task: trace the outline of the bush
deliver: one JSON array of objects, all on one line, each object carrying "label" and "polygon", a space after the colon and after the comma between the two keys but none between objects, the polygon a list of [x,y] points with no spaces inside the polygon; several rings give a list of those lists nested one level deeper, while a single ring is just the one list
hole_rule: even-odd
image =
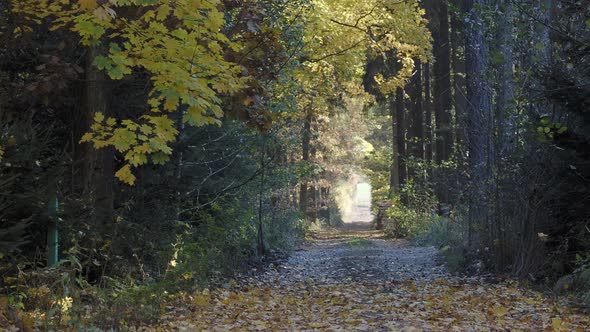
[{"label": "bush", "polygon": [[421,221],[415,229],[412,237],[415,242],[420,245],[429,245],[441,248],[448,246],[460,246],[462,241],[461,234],[461,225],[455,221],[449,218],[436,215],[429,216],[425,216],[419,220]]},{"label": "bush", "polygon": [[384,222],[384,231],[390,236],[398,238],[408,238],[413,232],[423,221],[423,217],[413,210],[401,206],[395,201],[394,205],[386,211],[386,218]]}]

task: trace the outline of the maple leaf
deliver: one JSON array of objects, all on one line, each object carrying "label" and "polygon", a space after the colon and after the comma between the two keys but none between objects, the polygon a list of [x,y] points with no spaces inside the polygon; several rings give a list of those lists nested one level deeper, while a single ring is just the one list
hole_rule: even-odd
[{"label": "maple leaf", "polygon": [[508,313],[508,309],[506,307],[499,305],[492,308],[492,312],[495,316],[500,317],[504,317]]},{"label": "maple leaf", "polygon": [[131,165],[127,164],[120,169],[115,173],[115,175],[118,179],[127,184],[132,185],[135,183],[136,179],[131,170]]},{"label": "maple leaf", "polygon": [[98,7],[97,0],[78,0],[79,5],[82,10],[93,10]]}]

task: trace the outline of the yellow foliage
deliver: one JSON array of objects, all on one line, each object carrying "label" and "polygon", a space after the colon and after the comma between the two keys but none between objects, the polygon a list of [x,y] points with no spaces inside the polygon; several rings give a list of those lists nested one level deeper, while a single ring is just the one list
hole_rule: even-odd
[{"label": "yellow foliage", "polygon": [[[418,1],[387,1],[379,0],[357,1],[323,0],[315,0],[311,9],[306,41],[314,60],[326,61],[340,72],[349,72],[358,76],[362,75],[362,69],[354,66],[362,66],[367,53],[382,54],[394,50],[402,65],[402,69],[395,78],[386,80],[381,77],[380,81],[383,91],[405,86],[405,81],[413,74],[414,57],[426,62],[431,56],[431,37],[424,18],[424,10],[419,7]],[[316,72],[321,65],[314,65],[311,71]]]},{"label": "yellow foliage", "polygon": [[132,174],[130,165],[128,164],[127,164],[117,171],[115,175],[123,182],[132,185],[134,184],[136,179],[134,175]]},{"label": "yellow foliage", "polygon": [[[245,46],[231,41],[221,32],[225,22],[220,0],[129,0],[107,1],[87,0],[65,1],[34,0],[26,1],[12,0],[12,10],[21,16],[19,32],[31,31],[29,27],[49,25],[51,30],[69,31],[79,35],[81,45],[90,47],[100,45],[105,51],[94,59],[94,65],[114,80],[120,80],[136,72],[148,73],[152,84],[145,113],[137,119],[105,119],[104,114],[96,113],[90,132],[82,137],[81,142],[93,143],[96,148],[114,147],[125,156],[127,164],[117,174],[118,178],[127,183],[135,182],[131,170],[150,161],[159,164],[167,161],[172,152],[170,145],[177,137],[176,125],[169,114],[186,109],[181,119],[190,125],[201,126],[220,123],[222,96],[235,93],[246,86],[250,77],[244,77],[244,68],[227,60],[228,52],[247,51]],[[418,1],[371,0],[363,1],[345,0],[312,0],[305,9],[293,6],[287,14],[304,27],[303,42],[307,58],[300,70],[290,75],[301,84],[304,91],[298,106],[308,112],[329,112],[331,108],[329,98],[337,88],[347,95],[361,95],[365,93],[359,88],[367,55],[383,54],[394,50],[403,67],[394,78],[375,77],[384,93],[404,85],[413,72],[413,58],[427,60],[430,56],[430,36]],[[253,100],[246,98],[243,106],[251,106]]]},{"label": "yellow foliage", "polygon": [[423,17],[425,13],[416,0],[402,1],[369,0],[365,1],[341,0],[314,0],[303,16],[300,9],[294,9],[292,14],[306,17],[304,24],[306,31],[304,37],[308,58],[301,70],[295,76],[306,92],[299,101],[299,108],[319,114],[325,114],[332,109],[329,99],[337,88],[345,95],[369,98],[360,87],[368,57],[394,53],[402,67],[394,77],[386,78],[381,75],[374,77],[384,95],[390,93],[399,87],[403,87],[414,72],[414,58],[427,62],[431,57],[431,35],[426,25],[427,21]]},{"label": "yellow foliage", "polygon": [[[156,1],[128,0],[101,2],[94,0],[62,1],[35,0],[30,1],[12,1],[12,10],[23,17],[23,31],[27,31],[27,26],[47,22],[52,30],[68,30],[79,34],[83,46],[108,45],[108,52],[95,58],[94,65],[108,74],[111,79],[118,80],[137,71],[149,73],[152,84],[147,111],[138,121],[108,119],[105,124],[104,114],[97,113],[90,133],[83,136],[80,142],[92,142],[96,148],[112,146],[124,154],[129,164],[117,172],[117,178],[131,185],[134,181],[129,165],[137,166],[145,163],[151,154],[153,162],[162,163],[172,153],[169,144],[175,140],[178,133],[172,120],[167,115],[159,116],[160,112],[176,112],[184,106],[191,111],[183,119],[191,125],[200,126],[218,122],[223,115],[220,108],[221,94],[231,94],[244,87],[247,78],[241,77],[243,71],[241,67],[224,59],[226,50],[237,48],[228,38],[219,32],[225,23],[219,0],[160,0]],[[144,7],[146,10],[129,10],[125,7]],[[138,129],[143,133],[139,137]]]},{"label": "yellow foliage", "polygon": [[78,0],[80,8],[84,10],[92,10],[96,8],[97,8],[98,4],[97,5],[97,0]]}]

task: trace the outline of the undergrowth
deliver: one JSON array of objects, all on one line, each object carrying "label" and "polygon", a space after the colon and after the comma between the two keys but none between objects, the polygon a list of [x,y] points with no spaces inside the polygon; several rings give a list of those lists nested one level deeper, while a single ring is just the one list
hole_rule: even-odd
[{"label": "undergrowth", "polygon": [[[254,264],[261,264],[264,257],[256,256],[257,214],[243,214],[244,210],[229,204],[224,206],[216,205],[197,216],[199,222],[193,225],[185,224],[183,232],[179,233],[175,243],[170,244],[169,256],[166,265],[145,267],[139,259],[138,266],[118,266],[116,270],[129,272],[101,276],[98,282],[91,282],[80,261],[85,250],[80,243],[74,243],[74,247],[65,250],[65,256],[56,268],[32,268],[29,263],[17,263],[18,274],[12,278],[5,275],[2,281],[0,299],[0,327],[6,327],[8,323],[22,331],[37,329],[55,331],[81,331],[124,330],[157,322],[167,310],[166,306],[174,299],[210,287],[219,286],[232,280],[236,273],[248,269]],[[308,227],[297,213],[277,211],[265,218],[263,224],[267,254],[290,251],[304,234]],[[137,277],[137,271],[141,271],[142,277]]]}]

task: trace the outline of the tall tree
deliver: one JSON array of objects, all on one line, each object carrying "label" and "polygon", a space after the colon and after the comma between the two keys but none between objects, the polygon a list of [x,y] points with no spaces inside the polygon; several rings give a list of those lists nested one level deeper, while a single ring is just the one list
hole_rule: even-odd
[{"label": "tall tree", "polygon": [[[311,128],[312,124],[313,114],[309,109],[304,119],[304,125],[302,135],[302,159],[305,164],[310,163],[311,137]],[[309,183],[305,177],[300,186],[299,197],[300,211],[307,216],[309,196],[309,191],[308,189]]]},{"label": "tall tree", "polygon": [[391,121],[391,127],[392,131],[391,136],[391,145],[392,157],[390,169],[390,183],[389,198],[393,198],[394,195],[399,193],[400,185],[400,172],[399,174],[401,168],[399,164],[400,160],[400,157],[398,153],[398,141],[399,137],[398,136],[399,127],[398,121],[397,112],[399,112],[396,102],[397,100],[395,95],[391,94],[388,99]]},{"label": "tall tree", "polygon": [[513,76],[514,57],[513,52],[513,29],[514,25],[513,18],[513,5],[511,0],[501,0],[501,12],[498,23],[497,36],[498,56],[497,77],[496,112],[495,116],[496,122],[496,142],[498,159],[501,155],[505,154],[511,146],[509,145],[511,129],[513,125],[510,119],[510,113],[515,94],[515,84]]},{"label": "tall tree", "polygon": [[[86,189],[91,195],[94,207],[92,216],[94,225],[99,234],[102,232],[108,233],[114,217],[114,152],[111,147],[98,150],[88,145],[84,160],[84,173],[85,177],[84,181]],[[107,86],[108,82],[106,75],[93,64],[94,59],[100,54],[99,47],[91,46],[87,48],[86,64],[85,105],[83,119],[87,121],[85,128],[91,128],[94,121],[94,115],[97,114],[109,115],[108,96]]]},{"label": "tall tree", "polygon": [[510,142],[513,125],[511,111],[515,94],[515,84],[513,76],[514,57],[513,52],[513,31],[514,27],[513,16],[513,5],[511,0],[499,0],[499,15],[495,41],[498,54],[494,57],[500,61],[495,61],[497,75],[495,83],[496,87],[494,123],[493,160],[491,167],[494,167],[492,184],[493,198],[493,211],[490,223],[492,224],[491,237],[495,243],[497,250],[495,265],[501,268],[505,266],[506,232],[506,221],[504,217],[504,200],[501,196],[501,175],[505,172],[506,166],[504,161],[514,146]]},{"label": "tall tree", "polygon": [[[408,136],[410,152],[409,154],[416,159],[422,160],[424,157],[424,127],[423,120],[424,116],[422,82],[422,64],[419,59],[415,59],[415,71],[409,84],[408,91],[411,107],[411,114],[412,118]],[[417,170],[413,169],[411,173],[414,178],[418,176]]]},{"label": "tall tree", "polygon": [[465,9],[465,0],[452,0],[453,8],[450,12],[451,18],[451,42],[452,64],[453,92],[453,100],[455,115],[454,135],[456,143],[461,143],[465,141],[465,130],[464,126],[465,116],[465,112],[467,104],[467,99],[465,85],[465,60],[464,56],[465,44],[465,25],[463,16]]},{"label": "tall tree", "polygon": [[451,152],[453,144],[451,126],[451,110],[452,106],[451,83],[450,46],[448,5],[447,1],[436,1],[426,8],[430,8],[430,17],[434,19],[436,28],[433,34],[433,53],[436,60],[434,66],[434,111],[436,122],[436,131],[437,135],[436,144],[436,161],[440,163],[447,160]]},{"label": "tall tree", "polygon": [[468,243],[472,243],[474,225],[485,221],[485,199],[484,195],[487,172],[486,159],[488,155],[490,131],[489,117],[490,107],[490,92],[486,82],[486,74],[488,66],[488,56],[484,34],[484,25],[482,21],[480,9],[486,0],[468,0],[466,8],[470,24],[466,34],[466,60],[468,107],[467,112],[467,141],[469,153],[468,161],[470,168],[473,191],[469,202],[468,231]]},{"label": "tall tree", "polygon": [[404,186],[407,181],[407,168],[406,159],[407,155],[406,144],[406,112],[404,100],[404,91],[402,88],[398,88],[396,92],[395,105],[396,124],[397,132],[397,149],[398,167],[399,179],[400,187]]},{"label": "tall tree", "polygon": [[425,117],[424,121],[425,137],[425,158],[429,161],[433,160],[433,146],[434,142],[432,118],[433,114],[432,105],[431,80],[431,71],[432,67],[429,61],[427,64],[426,62],[423,69],[424,77],[423,83],[424,85],[424,101]]}]

